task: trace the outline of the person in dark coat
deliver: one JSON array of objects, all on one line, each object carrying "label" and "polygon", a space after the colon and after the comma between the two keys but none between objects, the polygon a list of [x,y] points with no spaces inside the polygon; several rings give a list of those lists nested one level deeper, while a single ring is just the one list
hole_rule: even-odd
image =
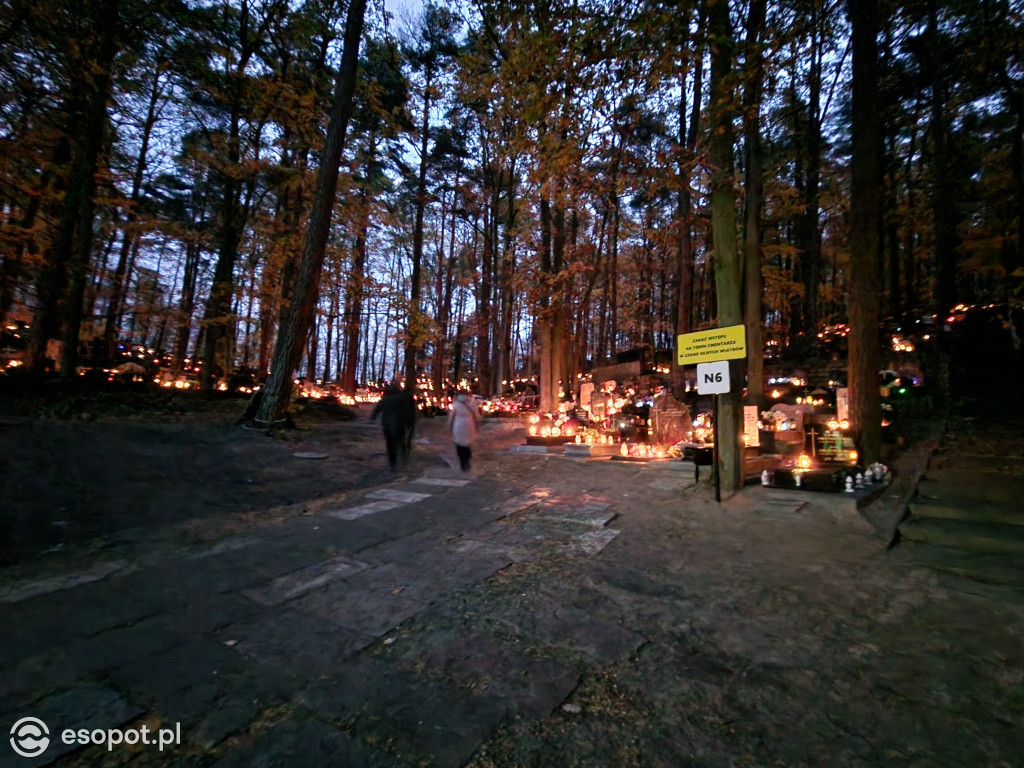
[{"label": "person in dark coat", "polygon": [[381,417],[382,428],[386,443],[389,466],[394,470],[407,463],[411,450],[411,444],[415,427],[416,407],[411,393],[393,382],[385,387],[382,398],[374,408],[371,418]]}]

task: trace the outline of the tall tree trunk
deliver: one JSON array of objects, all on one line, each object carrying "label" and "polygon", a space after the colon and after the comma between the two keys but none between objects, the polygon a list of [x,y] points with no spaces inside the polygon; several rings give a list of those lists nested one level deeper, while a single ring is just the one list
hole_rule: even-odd
[{"label": "tall tree trunk", "polygon": [[242,354],[242,362],[246,367],[250,366],[253,356],[253,344],[252,344],[254,325],[253,312],[257,290],[255,268],[247,281],[246,300],[245,330]]},{"label": "tall tree trunk", "polygon": [[[3,263],[0,267],[0,328],[5,327],[8,312],[13,303],[15,289],[22,271],[22,260],[26,251],[34,252],[35,246],[30,234],[38,215],[42,200],[50,195],[54,182],[54,174],[51,167],[45,167],[40,175],[38,193],[31,196],[19,223],[20,234],[12,253],[4,257]],[[62,164],[67,160],[55,156],[54,165]],[[66,143],[58,143],[57,154],[63,146],[66,150]]]},{"label": "tall tree trunk", "polygon": [[540,408],[543,412],[553,413],[557,410],[561,388],[565,383],[564,358],[565,337],[562,277],[566,236],[564,210],[559,202],[552,203],[545,193],[540,202],[542,232],[540,262],[541,285],[540,310],[536,323],[540,368],[539,388]]},{"label": "tall tree trunk", "polygon": [[133,228],[138,216],[137,211],[147,159],[150,139],[157,120],[157,106],[162,94],[162,86],[159,67],[154,74],[153,85],[150,91],[146,117],[143,126],[140,149],[132,179],[132,186],[127,205],[127,213],[123,228],[121,246],[116,267],[111,279],[111,285],[106,310],[103,344],[107,357],[112,360],[115,354],[117,341],[116,336],[120,323],[125,284],[130,280],[130,274],[126,274],[129,255],[133,242],[138,237]]},{"label": "tall tree trunk", "polygon": [[68,380],[76,375],[84,296],[94,244],[93,228],[95,216],[96,172],[108,125],[107,103],[110,99],[113,82],[112,70],[117,50],[115,34],[119,26],[119,0],[106,0],[96,21],[100,34],[98,52],[89,86],[89,104],[83,141],[82,192],[78,202],[77,238],[69,267],[69,288],[64,314],[64,330],[61,361],[61,375]]},{"label": "tall tree trunk", "polygon": [[[86,288],[86,295],[83,310],[83,322],[89,321],[88,335],[97,337],[97,325],[94,317],[95,307],[99,293],[108,275],[108,266],[110,256],[117,238],[117,233],[111,228],[101,254],[97,255],[95,268]],[[176,284],[178,275],[177,270],[171,283]]]},{"label": "tall tree trunk", "polygon": [[429,65],[424,73],[425,85],[420,131],[419,164],[415,205],[415,214],[412,249],[412,266],[410,280],[410,299],[407,336],[405,342],[405,386],[410,391],[415,391],[417,384],[417,374],[418,360],[422,344],[423,326],[420,303],[421,289],[421,270],[423,251],[425,210],[427,202],[427,179],[431,94],[433,71]]},{"label": "tall tree trunk", "polygon": [[541,291],[538,316],[535,322],[535,329],[539,358],[539,408],[541,412],[551,413],[556,402],[553,369],[554,354],[552,332],[553,321],[552,317],[550,276],[552,271],[551,246],[552,238],[552,219],[550,202],[546,194],[542,194],[540,201],[541,238],[540,269]]},{"label": "tall tree trunk", "polygon": [[[693,215],[690,185],[693,172],[693,164],[701,112],[701,102],[703,86],[704,52],[703,45],[695,39],[693,49],[697,52],[694,67],[692,98],[688,128],[686,112],[686,67],[684,67],[680,89],[679,112],[679,143],[682,149],[678,171],[678,191],[676,215],[678,230],[677,294],[676,299],[675,328],[676,335],[693,331],[695,266],[693,235]],[[682,399],[685,389],[685,373],[683,368],[677,364],[677,356],[673,355],[673,385],[675,397]],[[700,35],[704,29],[705,5],[701,3],[696,34]]]},{"label": "tall tree trunk", "polygon": [[82,316],[82,305],[92,249],[96,183],[95,176],[107,126],[107,105],[112,85],[112,68],[116,50],[115,32],[118,25],[118,0],[107,0],[93,18],[93,24],[99,38],[91,59],[87,60],[83,79],[79,83],[82,92],[73,95],[71,102],[74,106],[69,117],[78,121],[77,136],[72,149],[71,169],[56,237],[43,273],[33,326],[32,367],[37,371],[43,367],[47,340],[56,336],[62,326],[60,363],[63,377],[74,377],[78,351],[78,337]]},{"label": "tall tree trunk", "polygon": [[515,258],[513,236],[516,218],[515,191],[515,162],[513,158],[508,171],[507,212],[503,237],[501,279],[501,319],[500,348],[503,352],[502,357],[503,370],[498,383],[503,379],[512,380],[515,376],[515,352],[513,348],[512,335],[514,300],[513,276],[515,271]]},{"label": "tall tree trunk", "polygon": [[[188,351],[196,295],[200,261],[202,250],[200,243],[200,233],[205,227],[207,213],[202,183],[194,183],[191,191],[192,208],[191,225],[185,251],[185,267],[183,273],[181,298],[179,303],[175,349],[174,370],[182,371]],[[198,357],[201,347],[197,336],[194,357]]]},{"label": "tall tree trunk", "polygon": [[290,400],[291,376],[299,361],[315,308],[337,187],[340,161],[355,90],[358,62],[358,52],[367,0],[352,0],[347,15],[343,52],[328,129],[317,177],[317,190],[293,295],[293,310],[289,313],[287,324],[280,329],[272,369],[256,419],[257,423],[272,426],[282,419]]},{"label": "tall tree trunk", "polygon": [[334,339],[334,327],[338,316],[339,304],[338,296],[339,292],[336,282],[332,287],[326,321],[325,358],[323,372],[323,379],[325,383],[330,382],[334,379],[332,372],[332,358]]},{"label": "tall tree trunk", "polygon": [[1015,203],[1017,226],[1016,248],[1012,250],[1009,263],[1005,264],[1006,272],[1010,273],[1024,264],[1024,95],[1015,92],[1011,97],[1010,103],[1013,105],[1016,118],[1011,147],[1011,172],[1016,199]]},{"label": "tall tree trunk", "polygon": [[247,96],[242,87],[246,70],[255,50],[252,41],[260,37],[259,32],[250,31],[250,7],[248,3],[241,3],[238,33],[240,44],[237,57],[227,82],[229,118],[226,156],[220,169],[223,187],[218,238],[218,255],[204,313],[203,321],[205,333],[202,348],[202,370],[200,385],[204,391],[212,391],[218,373],[227,374],[228,363],[229,334],[234,324],[231,312],[234,290],[234,273],[245,217],[242,202],[241,126],[243,113],[248,107]]},{"label": "tall tree trunk", "polygon": [[[456,254],[457,199],[460,175],[456,172],[452,198],[448,257],[443,270],[439,268],[440,283],[439,287],[437,324],[438,328],[438,338],[436,343],[433,370],[434,392],[440,395],[444,389],[449,367],[448,345],[451,320]],[[489,394],[490,379],[481,371],[480,376],[481,382],[486,388],[482,394]],[[443,241],[438,250],[439,258],[443,247]]]},{"label": "tall tree trunk", "polygon": [[619,196],[613,193],[612,225],[608,274],[608,282],[610,294],[606,341],[608,345],[606,352],[606,357],[612,358],[618,353],[618,288],[619,280],[618,267],[619,241],[621,221],[621,212]]},{"label": "tall tree trunk", "polygon": [[240,114],[235,106],[229,133],[227,166],[222,173],[223,193],[221,204],[218,254],[204,315],[205,334],[201,358],[203,364],[200,385],[204,391],[212,391],[218,372],[219,361],[224,358],[223,342],[226,338],[233,290],[234,270],[241,236],[240,207],[240,185],[237,176],[240,154]]},{"label": "tall tree trunk", "polygon": [[861,463],[870,464],[879,460],[881,449],[881,409],[878,378],[880,351],[877,336],[880,294],[878,223],[879,219],[878,196],[880,181],[880,125],[877,95],[878,81],[878,56],[877,37],[879,24],[877,0],[848,0],[847,11],[852,27],[852,143],[851,184],[850,271],[847,308],[850,321],[849,346],[849,374],[851,414]]},{"label": "tall tree trunk", "polygon": [[747,351],[747,403],[760,407],[764,399],[764,341],[762,297],[763,287],[761,258],[763,190],[763,164],[760,128],[760,105],[764,72],[764,61],[760,49],[760,39],[766,15],[766,0],[751,0],[746,29],[747,66],[744,102],[744,125],[746,160],[746,200],[744,242],[744,264],[745,316]]},{"label": "tall tree trunk", "polygon": [[507,253],[504,247],[499,247],[500,193],[504,175],[499,172],[497,180],[492,178],[492,187],[488,205],[485,229],[494,245],[495,251],[495,281],[494,292],[496,300],[495,315],[492,325],[493,329],[494,364],[491,371],[493,386],[491,391],[499,395],[503,393],[504,386],[502,382],[511,378],[512,374],[508,366],[508,352],[506,332],[507,327],[506,298],[508,290],[507,282],[508,274],[505,266]]},{"label": "tall tree trunk", "polygon": [[899,216],[897,204],[897,190],[898,170],[900,164],[894,137],[890,137],[886,142],[885,163],[888,169],[887,177],[884,188],[885,200],[885,211],[883,218],[885,245],[883,250],[885,257],[884,271],[885,281],[886,315],[898,321],[902,318],[903,310],[902,288],[900,272],[901,260],[899,230]]},{"label": "tall tree trunk", "polygon": [[346,280],[345,294],[344,335],[346,348],[342,379],[342,389],[346,394],[354,395],[357,387],[357,370],[362,311],[365,295],[365,266],[367,255],[366,247],[370,221],[369,200],[368,190],[364,184],[360,191],[359,211],[360,219],[359,229],[352,255],[352,264]]},{"label": "tall tree trunk", "polygon": [[807,162],[804,192],[804,212],[800,220],[801,269],[804,286],[803,319],[805,331],[811,336],[817,333],[819,316],[819,290],[821,279],[821,240],[819,220],[819,194],[822,138],[821,133],[821,96],[822,62],[824,41],[822,11],[818,3],[814,1],[812,13],[811,61],[808,76],[808,99],[806,133],[806,156]]},{"label": "tall tree trunk", "polygon": [[904,276],[904,285],[905,307],[918,307],[916,271],[916,239],[917,222],[915,217],[916,189],[913,172],[917,141],[916,124],[917,111],[915,108],[914,117],[910,122],[910,133],[907,145],[907,153],[904,165],[906,182],[906,199],[904,206],[906,213],[904,224],[903,249],[903,263],[901,268]]},{"label": "tall tree trunk", "polygon": [[318,358],[319,340],[319,328],[317,306],[314,307],[310,322],[310,329],[307,335],[308,339],[306,379],[310,382],[315,382]]},{"label": "tall tree trunk", "polygon": [[[610,260],[610,243],[600,254],[600,259],[597,263],[596,269],[600,270],[600,276],[602,285],[600,301],[598,307],[598,314],[596,335],[594,351],[594,366],[602,365],[606,357],[608,326],[608,314],[610,303],[611,284],[610,273],[607,264]],[[610,221],[611,209],[606,206],[604,210],[603,218]]]},{"label": "tall tree trunk", "polygon": [[556,412],[560,401],[560,394],[567,384],[565,366],[566,328],[563,276],[565,265],[565,250],[566,240],[565,211],[561,201],[556,201],[553,205],[552,226],[552,274],[554,278],[551,325],[551,390],[553,397],[552,412]]},{"label": "tall tree trunk", "polygon": [[178,328],[174,356],[174,370],[181,371],[184,367],[184,362],[187,356],[189,340],[191,335],[191,323],[195,300],[195,295],[200,253],[200,245],[194,241],[188,243],[186,248],[185,263],[182,282],[182,292],[178,310]]},{"label": "tall tree trunk", "polygon": [[[21,231],[12,253],[4,257],[3,264],[0,268],[0,328],[7,326],[7,313],[14,302],[14,292],[23,266],[22,261],[26,252],[33,253],[37,249],[31,233],[36,221],[42,201],[49,198],[55,185],[55,175],[51,167],[44,166],[39,178],[39,192],[30,198],[18,226]],[[53,166],[60,166],[69,161],[66,156],[68,149],[68,141],[59,141],[54,151]]]},{"label": "tall tree trunk", "polygon": [[[733,124],[736,108],[733,83],[733,62],[735,45],[727,0],[708,0],[709,33],[711,38],[711,77],[709,119],[710,125],[709,157],[711,165],[711,210],[718,325],[724,327],[743,323],[742,298],[742,273],[738,251],[733,170],[734,133]],[[727,393],[719,396],[717,430],[719,446],[718,469],[721,486],[728,491],[738,491],[743,485],[742,405],[741,366],[733,364],[730,368],[733,388]]]},{"label": "tall tree trunk", "polygon": [[947,115],[945,111],[947,95],[938,27],[938,9],[936,0],[929,0],[928,40],[931,87],[929,130],[932,140],[932,163],[933,183],[931,193],[935,260],[936,298],[936,309],[940,317],[945,317],[957,302],[956,269],[957,217]]},{"label": "tall tree trunk", "polygon": [[483,239],[477,297],[476,349],[478,381],[477,393],[485,396],[490,394],[491,364],[491,345],[493,317],[491,296],[493,288],[492,279],[494,263],[496,259],[496,245],[494,237],[494,229],[490,224],[496,216],[496,211],[490,211],[484,227],[485,233]]}]

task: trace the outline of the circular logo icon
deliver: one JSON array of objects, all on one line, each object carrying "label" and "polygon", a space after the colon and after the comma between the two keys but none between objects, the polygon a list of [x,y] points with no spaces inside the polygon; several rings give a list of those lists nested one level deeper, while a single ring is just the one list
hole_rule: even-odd
[{"label": "circular logo icon", "polygon": [[45,751],[50,741],[48,728],[44,722],[34,717],[25,717],[18,720],[11,729],[11,745],[16,753],[25,757],[37,757]]}]

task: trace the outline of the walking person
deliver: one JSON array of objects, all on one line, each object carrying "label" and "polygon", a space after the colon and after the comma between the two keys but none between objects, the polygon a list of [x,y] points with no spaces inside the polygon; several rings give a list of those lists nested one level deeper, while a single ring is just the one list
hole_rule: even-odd
[{"label": "walking person", "polygon": [[453,437],[462,471],[469,471],[472,453],[472,444],[476,436],[481,417],[480,412],[465,392],[459,392],[456,397],[448,416],[447,425]]},{"label": "walking person", "polygon": [[411,393],[392,381],[385,388],[382,397],[373,410],[371,419],[381,416],[382,429],[385,439],[389,465],[393,471],[407,463],[411,450],[411,443],[415,427],[416,407]]}]

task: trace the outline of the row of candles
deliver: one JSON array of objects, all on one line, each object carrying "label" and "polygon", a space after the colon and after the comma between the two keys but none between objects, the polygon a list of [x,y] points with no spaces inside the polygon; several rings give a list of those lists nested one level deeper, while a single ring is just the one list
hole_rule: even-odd
[{"label": "row of candles", "polygon": [[642,443],[627,443],[623,442],[620,448],[620,453],[621,457],[648,459],[662,459],[668,456],[667,450],[661,446]]}]

